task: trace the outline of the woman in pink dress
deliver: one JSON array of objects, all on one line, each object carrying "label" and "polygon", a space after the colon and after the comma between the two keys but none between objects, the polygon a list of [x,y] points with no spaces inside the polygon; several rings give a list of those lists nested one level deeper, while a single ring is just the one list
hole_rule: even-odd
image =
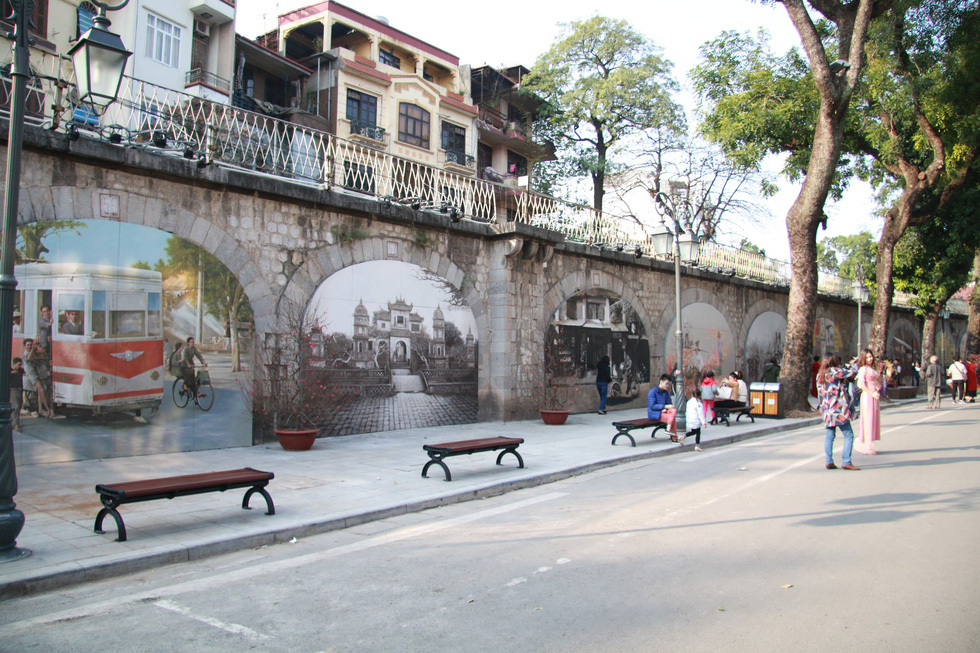
[{"label": "woman in pink dress", "polygon": [[860,438],[856,447],[860,453],[868,455],[876,455],[874,442],[880,439],[880,398],[883,381],[883,375],[876,369],[874,355],[871,351],[866,349],[862,353],[858,360],[858,366],[857,385],[861,391],[860,408]]}]

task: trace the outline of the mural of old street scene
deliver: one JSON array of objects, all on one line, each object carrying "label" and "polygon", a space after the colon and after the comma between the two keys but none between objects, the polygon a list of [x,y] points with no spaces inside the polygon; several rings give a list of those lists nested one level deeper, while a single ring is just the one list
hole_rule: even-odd
[{"label": "mural of old street scene", "polygon": [[[599,361],[603,356],[610,356],[612,381],[609,386],[608,405],[621,405],[637,399],[650,381],[650,351],[645,329],[632,305],[614,293],[600,290],[575,294],[560,305],[551,322],[546,339],[545,364],[549,387],[567,390],[558,396],[539,398],[542,404],[554,403],[554,407],[586,409],[595,403],[594,385]],[[576,392],[576,388],[590,388],[590,392]]]},{"label": "mural of old street scene", "polygon": [[475,422],[477,418],[478,344],[476,322],[466,302],[449,282],[415,265],[393,261],[377,261],[355,265],[335,273],[320,286],[311,301],[304,320],[311,334],[312,367],[322,369],[326,385],[337,399],[332,413],[323,417],[319,423],[321,435],[338,435]]},{"label": "mural of old street scene", "polygon": [[782,315],[772,312],[764,312],[757,316],[753,321],[749,329],[746,340],[743,374],[747,380],[757,381],[762,379],[766,363],[771,362],[779,363],[782,358],[787,320]]},{"label": "mural of old street scene", "polygon": [[[732,334],[725,318],[715,307],[705,303],[695,303],[682,307],[683,328],[683,349],[686,372],[693,367],[701,374],[710,369],[718,375],[726,375],[736,369],[736,353]],[[665,342],[665,373],[670,373],[676,369],[676,320],[671,322]]]},{"label": "mural of old street scene", "polygon": [[[901,369],[896,371],[899,385],[914,385],[914,365],[919,362],[921,351],[920,343],[921,335],[921,329],[917,329],[911,320],[904,317],[893,318],[889,330],[889,335],[885,357],[890,360],[895,361]],[[952,362],[954,354],[950,346],[949,357],[945,360]],[[868,343],[867,336],[862,342]]]},{"label": "mural of old street scene", "polygon": [[[24,362],[24,405],[13,435],[19,465],[251,445],[251,414],[243,402],[240,384],[242,356],[251,342],[251,310],[238,282],[220,262],[190,243],[160,231],[140,226],[100,220],[66,220],[23,225],[18,228],[13,356]],[[190,337],[196,338],[199,354],[208,364],[208,378],[198,402],[179,394],[181,383],[170,370],[169,362],[176,343]]]}]

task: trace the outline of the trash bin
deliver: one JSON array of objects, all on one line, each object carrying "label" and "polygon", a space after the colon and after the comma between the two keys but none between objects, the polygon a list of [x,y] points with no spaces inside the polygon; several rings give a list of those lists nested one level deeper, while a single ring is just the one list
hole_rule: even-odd
[{"label": "trash bin", "polygon": [[764,416],[765,396],[764,387],[766,384],[759,382],[754,382],[749,385],[749,396],[751,408],[751,415]]},{"label": "trash bin", "polygon": [[768,417],[783,418],[783,408],[779,396],[781,388],[781,383],[763,383],[764,405],[763,414]]}]

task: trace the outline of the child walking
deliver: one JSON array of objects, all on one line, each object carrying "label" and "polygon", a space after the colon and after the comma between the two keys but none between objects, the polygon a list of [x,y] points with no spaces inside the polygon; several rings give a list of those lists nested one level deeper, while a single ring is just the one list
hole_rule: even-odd
[{"label": "child walking", "polygon": [[686,426],[688,430],[678,441],[682,445],[685,438],[691,436],[695,436],[695,451],[702,452],[700,445],[701,430],[707,423],[704,416],[704,409],[700,397],[700,387],[696,386],[687,386],[684,391],[687,398],[685,408]]},{"label": "child walking", "polygon": [[701,383],[700,390],[700,396],[703,406],[703,413],[704,419],[701,421],[705,424],[714,423],[715,417],[714,408],[715,400],[719,387],[715,379],[715,372],[712,370],[707,370]]}]

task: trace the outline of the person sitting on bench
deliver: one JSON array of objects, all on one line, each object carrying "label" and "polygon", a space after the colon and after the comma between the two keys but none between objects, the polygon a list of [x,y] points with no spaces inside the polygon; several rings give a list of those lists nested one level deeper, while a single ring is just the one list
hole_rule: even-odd
[{"label": "person sitting on bench", "polygon": [[749,398],[748,388],[742,377],[742,373],[737,370],[731,373],[725,380],[722,385],[722,389],[727,387],[730,393],[728,397],[723,399],[725,392],[719,392],[718,397],[715,402],[715,408],[723,408],[732,410],[747,407]]},{"label": "person sitting on bench", "polygon": [[659,420],[667,425],[667,431],[671,433],[673,437],[676,437],[676,409],[672,404],[672,399],[670,393],[672,386],[671,377],[664,373],[660,378],[659,384],[650,391],[648,395],[648,408],[647,412],[649,420]]}]

